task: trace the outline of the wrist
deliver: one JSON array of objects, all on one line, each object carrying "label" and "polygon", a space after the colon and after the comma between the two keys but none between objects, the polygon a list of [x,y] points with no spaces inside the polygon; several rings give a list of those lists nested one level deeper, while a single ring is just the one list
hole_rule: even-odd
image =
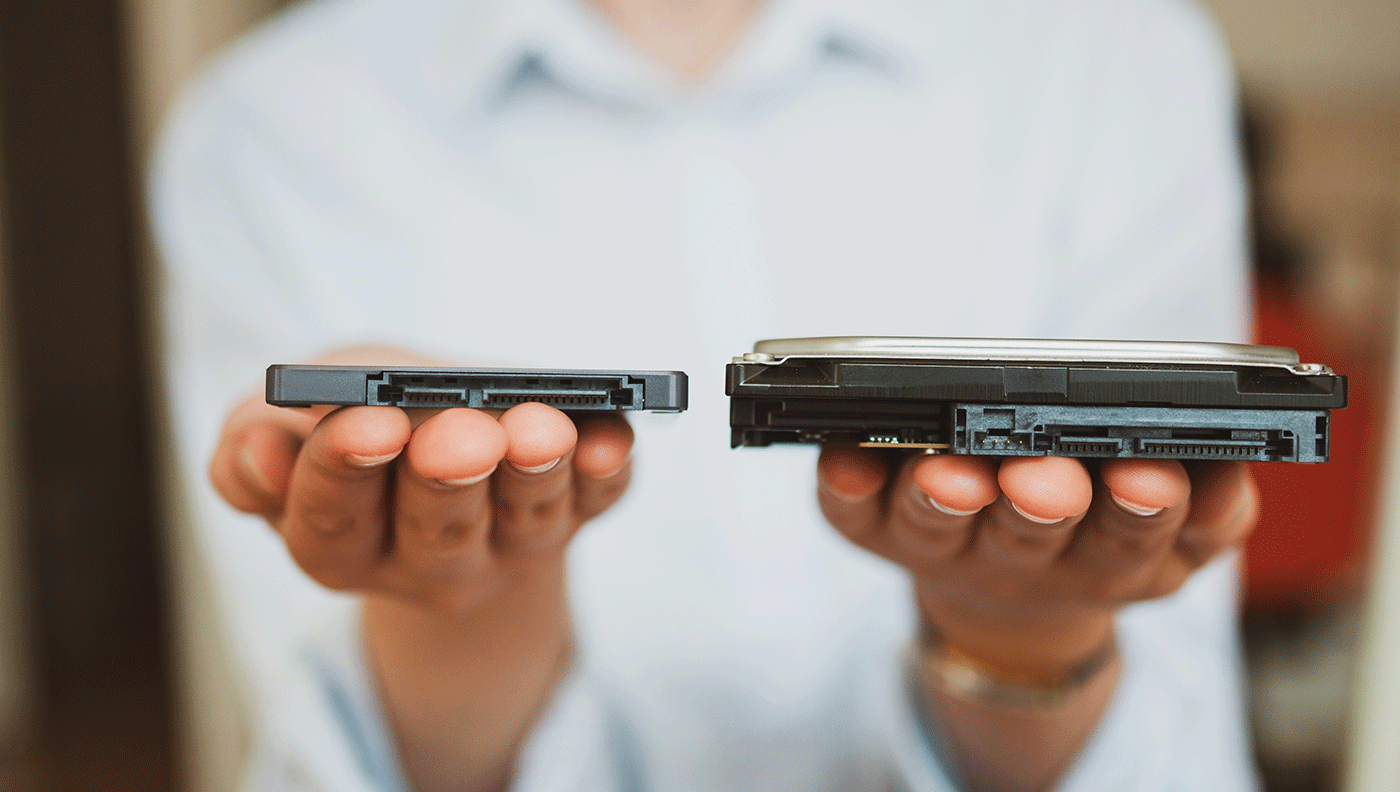
[{"label": "wrist", "polygon": [[509,653],[518,645],[533,646],[553,642],[570,632],[562,558],[513,570],[496,570],[471,581],[452,583],[439,592],[426,585],[420,597],[370,591],[362,596],[362,620],[372,643],[376,635],[395,636],[412,635],[415,642],[433,644],[436,652],[446,654],[464,652],[477,656],[494,651]]},{"label": "wrist", "polygon": [[[932,730],[947,747],[949,766],[968,789],[1043,790],[1052,788],[1089,738],[1108,707],[1118,683],[1122,664],[1112,640],[1100,654],[1051,683],[1029,683],[1019,678],[1003,678],[1004,670],[965,666],[943,653],[935,635],[927,635],[913,645],[912,673]],[[1007,761],[1006,746],[1017,746],[1014,761]]]},{"label": "wrist", "polygon": [[1115,677],[1119,659],[1117,643],[1112,633],[1095,650],[1074,664],[1065,667],[1058,663],[1049,666],[995,665],[947,642],[941,634],[927,624],[922,624],[914,644],[917,671],[925,688],[956,699],[1006,709],[1028,712],[1056,711],[1081,698],[1086,688],[1099,687],[1102,680]]},{"label": "wrist", "polygon": [[476,609],[449,614],[400,599],[373,595],[365,596],[362,614],[365,646],[372,677],[412,788],[424,790],[500,790],[507,786],[514,758],[533,721],[543,709],[571,654],[571,634],[562,575],[547,575],[542,573],[512,580]]},{"label": "wrist", "polygon": [[1067,612],[1036,611],[1026,607],[1008,614],[990,611],[970,614],[922,596],[919,603],[921,645],[936,643],[942,656],[975,667],[995,676],[1031,684],[1051,685],[1099,655],[1115,641],[1115,611]]}]

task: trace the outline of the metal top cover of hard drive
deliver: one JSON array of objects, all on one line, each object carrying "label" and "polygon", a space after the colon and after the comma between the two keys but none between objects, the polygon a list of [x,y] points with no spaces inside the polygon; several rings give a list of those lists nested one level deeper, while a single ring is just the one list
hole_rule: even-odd
[{"label": "metal top cover of hard drive", "polygon": [[894,358],[1000,362],[1009,361],[1086,365],[1118,363],[1180,365],[1230,365],[1281,368],[1301,374],[1331,374],[1326,365],[1300,362],[1297,351],[1288,348],[1223,342],[1124,340],[899,337],[877,336],[830,336],[760,340],[756,343],[753,352],[735,360],[754,363],[779,362],[789,358]]}]

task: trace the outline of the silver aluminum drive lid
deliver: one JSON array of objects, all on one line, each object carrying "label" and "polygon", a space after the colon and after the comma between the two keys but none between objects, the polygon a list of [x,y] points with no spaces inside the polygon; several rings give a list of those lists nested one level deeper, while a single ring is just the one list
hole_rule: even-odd
[{"label": "silver aluminum drive lid", "polygon": [[1300,363],[1297,352],[1285,347],[1209,342],[1190,342],[1029,339],[891,337],[867,336],[834,336],[761,340],[756,343],[753,352],[734,360],[752,363],[778,363],[790,358],[877,358],[958,360],[984,362],[1106,363],[1138,363],[1205,366],[1245,366],[1278,368],[1302,375],[1324,375],[1332,373],[1326,365]]}]

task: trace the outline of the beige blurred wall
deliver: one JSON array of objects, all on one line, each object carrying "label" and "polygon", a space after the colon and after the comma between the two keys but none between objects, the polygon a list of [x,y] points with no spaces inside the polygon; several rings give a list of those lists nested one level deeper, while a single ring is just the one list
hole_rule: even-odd
[{"label": "beige blurred wall", "polygon": [[1348,325],[1340,331],[1364,343],[1366,333],[1387,332],[1395,307],[1395,273],[1400,267],[1400,60],[1400,0],[1201,0],[1216,16],[1233,52],[1246,96],[1270,127],[1271,164],[1260,187],[1262,206],[1305,245],[1313,259],[1312,305],[1327,325]]},{"label": "beige blurred wall", "polygon": [[[248,737],[241,713],[239,686],[227,660],[204,563],[194,547],[191,522],[173,473],[170,437],[158,438],[166,484],[167,543],[176,630],[171,638],[175,660],[185,787],[192,792],[230,792],[236,787]],[[134,160],[144,167],[161,123],[180,87],[230,39],[287,2],[280,0],[127,0],[126,13],[132,82]],[[146,241],[148,282],[158,286],[153,247]],[[148,371],[160,371],[154,359]],[[160,315],[151,304],[148,316]]]},{"label": "beige blurred wall", "polygon": [[171,99],[182,84],[221,47],[238,34],[271,12],[290,4],[287,0],[127,0],[127,18],[129,28],[139,145],[146,150]]},{"label": "beige blurred wall", "polygon": [[1395,0],[1200,0],[1215,15],[1227,37],[1244,81],[1254,88],[1288,94],[1303,93],[1393,99],[1400,93],[1400,3]]}]

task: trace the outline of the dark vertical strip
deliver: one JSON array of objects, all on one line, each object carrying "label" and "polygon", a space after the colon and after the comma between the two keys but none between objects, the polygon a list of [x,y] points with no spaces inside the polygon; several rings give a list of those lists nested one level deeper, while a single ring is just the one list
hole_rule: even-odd
[{"label": "dark vertical strip", "polygon": [[32,619],[40,708],[36,750],[43,790],[164,790],[173,788],[172,709],[164,624],[163,586],[148,434],[135,226],[139,213],[129,154],[120,3],[115,0],[0,0],[0,175],[4,180],[7,316],[15,354],[14,384],[27,511],[24,529],[32,571]]}]

